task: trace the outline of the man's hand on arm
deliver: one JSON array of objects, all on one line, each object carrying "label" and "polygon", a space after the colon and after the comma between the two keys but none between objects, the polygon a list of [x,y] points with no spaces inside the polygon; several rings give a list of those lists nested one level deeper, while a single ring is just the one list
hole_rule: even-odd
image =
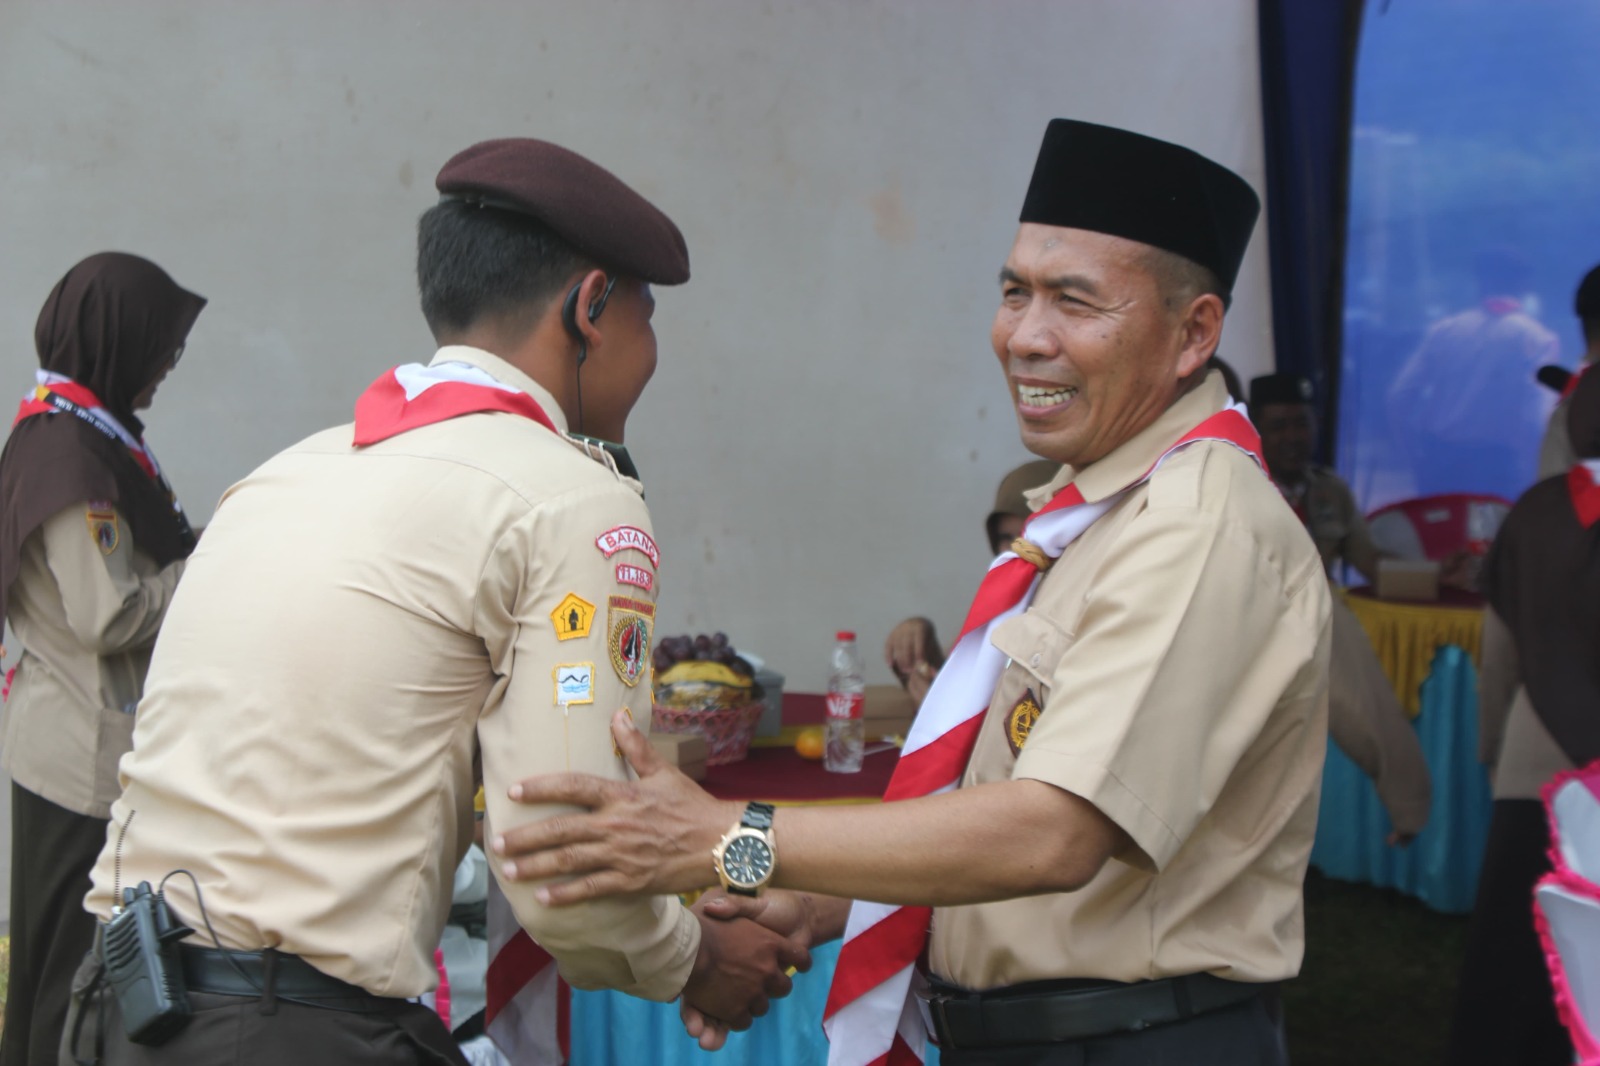
[{"label": "man's hand on arm", "polygon": [[[1023,779],[987,784],[921,799],[851,808],[784,808],[774,826],[777,861],[774,886],[903,905],[949,906],[1074,890],[1092,878],[1108,858],[1131,846],[1125,833],[1085,800],[1046,782]],[[743,805],[716,801],[664,762],[624,715],[612,719],[615,739],[641,780],[617,783],[569,773],[533,778],[511,787],[511,799],[526,803],[573,805],[594,813],[562,814],[501,833],[494,842],[507,880],[556,880],[535,889],[541,904],[560,906],[612,895],[690,891],[717,882],[710,850],[739,819]]]}]

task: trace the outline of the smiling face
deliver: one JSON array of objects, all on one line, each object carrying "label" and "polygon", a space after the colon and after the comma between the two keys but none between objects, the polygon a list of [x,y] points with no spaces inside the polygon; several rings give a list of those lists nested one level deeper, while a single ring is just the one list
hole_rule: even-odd
[{"label": "smiling face", "polygon": [[1099,460],[1151,424],[1187,387],[1215,349],[1222,323],[1222,300],[1216,295],[1178,292],[1157,266],[1161,253],[1137,242],[1091,231],[1023,223],[1001,274],[1001,303],[992,327],[991,342],[1011,389],[1024,445],[1037,455],[1079,468]]},{"label": "smiling face", "polygon": [[1262,405],[1256,413],[1257,426],[1262,442],[1262,453],[1272,475],[1281,481],[1297,481],[1303,478],[1310,461],[1315,434],[1315,418],[1310,403],[1271,403]]}]

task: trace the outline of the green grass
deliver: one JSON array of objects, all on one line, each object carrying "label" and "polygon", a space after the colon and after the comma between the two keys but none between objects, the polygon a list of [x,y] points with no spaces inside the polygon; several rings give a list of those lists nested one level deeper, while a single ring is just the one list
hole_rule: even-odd
[{"label": "green grass", "polygon": [[1458,975],[1465,948],[1467,917],[1437,914],[1415,900],[1392,891],[1330,880],[1311,870],[1306,881],[1307,953],[1300,978],[1284,986],[1284,999],[1290,1055],[1294,1066],[1330,1066],[1360,1063],[1364,1066],[1426,1066],[1442,1063]]}]

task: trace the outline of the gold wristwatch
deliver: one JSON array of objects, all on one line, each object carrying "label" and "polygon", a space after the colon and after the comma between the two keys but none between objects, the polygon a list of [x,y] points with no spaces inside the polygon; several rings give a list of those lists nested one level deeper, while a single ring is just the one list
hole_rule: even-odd
[{"label": "gold wristwatch", "polygon": [[772,830],[774,811],[773,805],[759,802],[749,802],[741,819],[721,840],[712,852],[715,867],[722,886],[730,893],[756,897],[774,876],[776,856]]}]

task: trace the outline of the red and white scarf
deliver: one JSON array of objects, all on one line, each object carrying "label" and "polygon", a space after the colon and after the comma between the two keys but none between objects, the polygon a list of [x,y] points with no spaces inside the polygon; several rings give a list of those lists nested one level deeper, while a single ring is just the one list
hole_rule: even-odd
[{"label": "red and white scarf", "polygon": [[415,428],[474,413],[499,411],[527,417],[556,433],[556,427],[538,402],[529,394],[494,378],[489,372],[467,363],[450,361],[431,365],[403,364],[383,374],[358,398],[355,410],[354,446],[364,447]]},{"label": "red and white scarf", "polygon": [[57,412],[68,413],[85,421],[106,436],[121,442],[141,469],[154,480],[161,481],[161,467],[144,441],[132,433],[107,409],[92,390],[64,375],[40,369],[36,371],[36,387],[24,395],[12,427],[32,416]]},{"label": "red and white scarf", "polygon": [[1592,527],[1600,518],[1600,460],[1581,460],[1569,469],[1567,480],[1568,491],[1578,518],[1584,529]]},{"label": "red and white scarf", "polygon": [[[899,1066],[922,1062],[928,1031],[916,992],[926,979],[917,971],[930,931],[931,908],[854,902],[822,1022],[830,1040],[829,1066]],[[1009,550],[994,560],[976,595],[957,642],[920,709],[884,798],[888,802],[955,790],[963,776],[987,712],[989,700],[1005,666],[1005,656],[989,640],[996,625],[1027,610],[1041,579],[1041,570]],[[1146,472],[1115,494],[1090,504],[1074,483],[1061,488],[1025,525],[1022,536],[1053,559],[1120,500],[1126,492],[1147,480],[1168,457],[1189,444],[1216,440],[1244,450],[1264,472],[1259,436],[1237,403],[1208,418],[1172,445]]]}]

